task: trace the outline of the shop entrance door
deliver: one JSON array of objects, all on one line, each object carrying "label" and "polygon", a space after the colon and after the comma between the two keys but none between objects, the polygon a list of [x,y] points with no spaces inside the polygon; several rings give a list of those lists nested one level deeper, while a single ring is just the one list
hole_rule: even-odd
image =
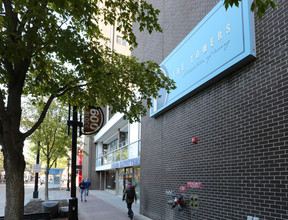
[{"label": "shop entrance door", "polygon": [[124,190],[126,188],[129,182],[133,185],[133,177],[132,173],[124,173],[123,178],[123,182]]}]

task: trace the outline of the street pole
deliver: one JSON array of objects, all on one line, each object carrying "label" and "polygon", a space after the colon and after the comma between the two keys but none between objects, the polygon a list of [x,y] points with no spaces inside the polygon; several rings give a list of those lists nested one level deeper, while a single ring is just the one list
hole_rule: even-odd
[{"label": "street pole", "polygon": [[[35,177],[35,182],[33,196],[34,200],[36,197],[37,199],[39,194],[38,189],[38,172],[36,172]],[[40,148],[40,141],[38,141],[38,146],[36,160],[36,164],[39,164],[39,160]]]},{"label": "street pole", "polygon": [[76,196],[76,166],[77,146],[77,131],[79,126],[81,129],[82,123],[78,121],[77,107],[73,105],[72,116],[72,121],[70,121],[70,104],[69,107],[69,120],[67,121],[68,125],[68,134],[70,133],[69,131],[70,126],[72,126],[72,140],[71,159],[71,197],[69,200],[69,212],[68,219],[71,220],[78,220],[78,200]]},{"label": "street pole", "polygon": [[67,175],[67,186],[66,191],[70,191],[69,184],[69,180],[70,176],[69,176],[70,162],[70,158],[68,158],[67,161],[68,161],[67,164],[68,168]]}]

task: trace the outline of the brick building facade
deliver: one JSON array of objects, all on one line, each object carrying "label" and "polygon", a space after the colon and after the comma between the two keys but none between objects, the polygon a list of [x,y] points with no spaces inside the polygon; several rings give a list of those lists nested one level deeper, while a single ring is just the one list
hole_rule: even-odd
[{"label": "brick building facade", "polygon": [[[275,10],[269,9],[261,20],[255,17],[256,60],[246,64],[176,105],[172,108],[156,117],[146,116],[142,118],[141,127],[141,208],[141,213],[153,219],[173,219],[230,220],[251,219],[282,220],[288,219],[288,42],[288,2],[284,0],[279,0],[279,6]],[[219,1],[213,0],[192,1],[188,0],[152,0],[154,7],[161,10],[159,20],[164,33],[145,34],[138,32],[138,48],[133,51],[133,55],[143,60],[154,60],[160,64],[186,36],[205,16]],[[166,203],[172,198],[168,193],[172,191],[184,193],[185,207],[180,211],[171,208]],[[195,209],[189,206],[189,199],[191,195],[198,195],[199,207]],[[202,184],[200,188],[187,187],[187,182],[198,182]],[[193,136],[198,138],[198,144],[191,143]],[[180,191],[180,186],[185,186],[185,191]]]}]

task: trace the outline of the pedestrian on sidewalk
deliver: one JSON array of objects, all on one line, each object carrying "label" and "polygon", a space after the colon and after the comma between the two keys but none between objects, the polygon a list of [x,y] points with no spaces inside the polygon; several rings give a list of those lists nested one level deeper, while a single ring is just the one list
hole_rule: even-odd
[{"label": "pedestrian on sidewalk", "polygon": [[87,186],[85,182],[84,183],[84,179],[82,179],[82,180],[79,184],[80,191],[81,197],[81,202],[83,202],[83,193],[84,195],[84,201],[86,202],[87,201],[86,198],[86,190]]},{"label": "pedestrian on sidewalk", "polygon": [[88,197],[90,187],[91,185],[91,183],[88,177],[85,182],[87,187],[86,190],[86,194]]},{"label": "pedestrian on sidewalk", "polygon": [[122,201],[124,201],[126,197],[126,201],[128,210],[128,214],[129,218],[131,215],[133,218],[132,204],[134,201],[135,198],[135,205],[137,202],[137,196],[135,191],[135,187],[130,184],[132,183],[128,182],[128,184],[124,191],[122,199]]}]

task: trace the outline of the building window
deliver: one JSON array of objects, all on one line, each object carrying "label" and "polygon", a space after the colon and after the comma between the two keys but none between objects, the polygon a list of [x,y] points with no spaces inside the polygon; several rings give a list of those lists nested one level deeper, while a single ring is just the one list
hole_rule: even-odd
[{"label": "building window", "polygon": [[118,139],[115,139],[115,140],[108,144],[107,147],[107,152],[108,150],[107,154],[108,158],[107,156],[107,164],[113,164],[111,163],[115,162],[116,158],[115,157],[116,152],[114,151],[117,149],[118,143]]},{"label": "building window", "polygon": [[121,36],[117,35],[116,40],[117,43],[122,45],[125,46],[127,45],[126,39],[125,41]]},{"label": "building window", "polygon": [[116,150],[118,143],[118,139],[115,139],[115,140],[109,143],[107,147],[108,148],[108,152],[112,152],[112,151]]}]

